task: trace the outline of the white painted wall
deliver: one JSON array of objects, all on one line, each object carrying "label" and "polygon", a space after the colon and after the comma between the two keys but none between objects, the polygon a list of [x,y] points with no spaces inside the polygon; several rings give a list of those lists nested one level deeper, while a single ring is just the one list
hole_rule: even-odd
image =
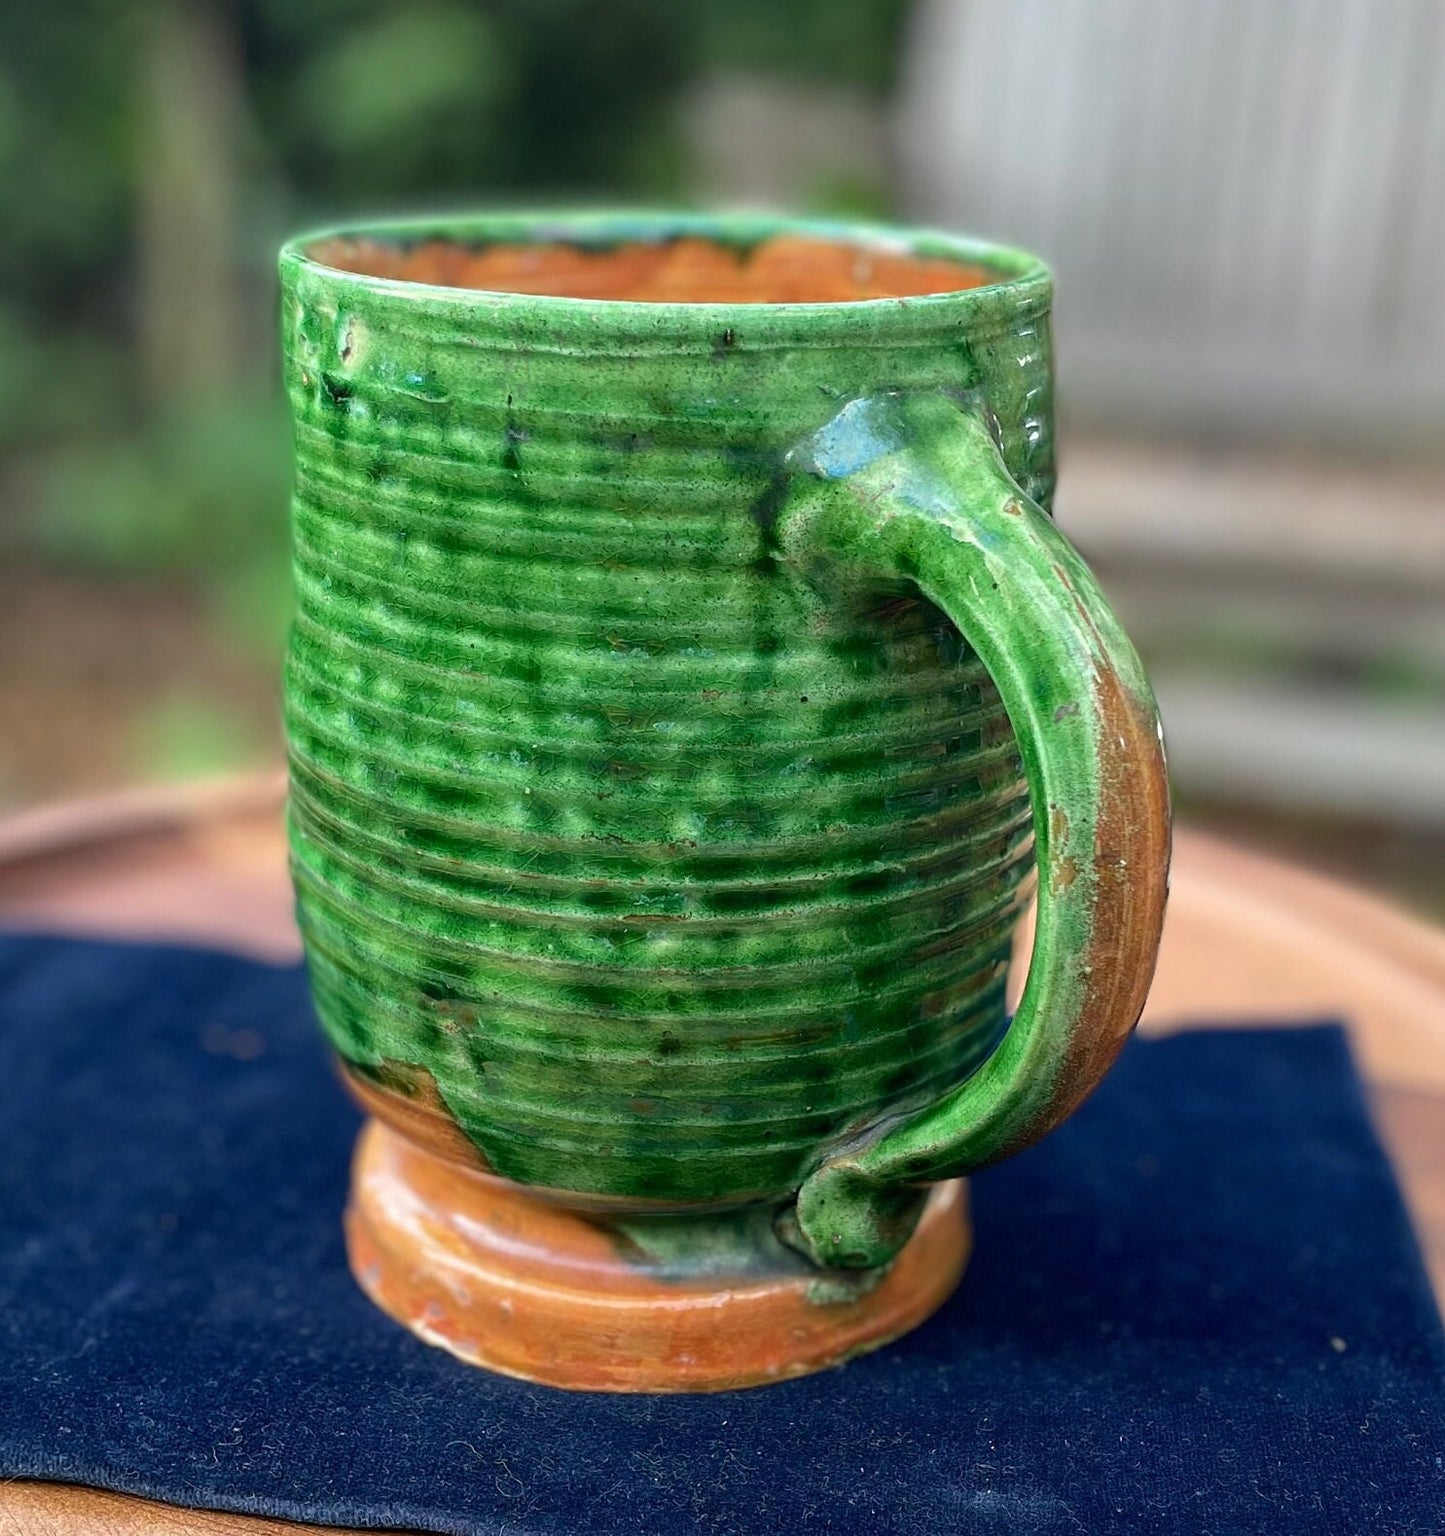
[{"label": "white painted wall", "polygon": [[898,139],[906,206],[915,219],[1014,240],[1052,259],[1060,280],[1058,319],[1063,409],[1079,421],[1231,436],[1304,434],[1346,445],[1399,446],[1445,454],[1445,0],[919,0],[906,66]]}]

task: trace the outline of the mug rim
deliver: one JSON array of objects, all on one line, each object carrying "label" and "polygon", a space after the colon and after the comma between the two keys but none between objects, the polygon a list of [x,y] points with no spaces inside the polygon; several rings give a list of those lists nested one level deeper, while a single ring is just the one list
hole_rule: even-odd
[{"label": "mug rim", "polygon": [[[589,326],[677,335],[742,320],[756,336],[762,330],[884,324],[891,315],[930,324],[1040,315],[1050,307],[1054,276],[1046,263],[1028,251],[1001,243],[935,229],[877,221],[820,219],[775,213],[705,213],[657,210],[581,210],[505,210],[346,221],[301,233],[284,242],[278,258],[283,279],[305,275],[337,290],[466,312],[565,324],[587,318]],[[996,280],[958,289],[904,296],[799,301],[667,300],[600,298],[462,287],[360,272],[330,264],[311,254],[314,247],[327,240],[367,239],[406,243],[435,239],[471,243],[608,245],[696,237],[744,247],[778,235],[793,235],[905,256],[957,261],[989,272]]]}]

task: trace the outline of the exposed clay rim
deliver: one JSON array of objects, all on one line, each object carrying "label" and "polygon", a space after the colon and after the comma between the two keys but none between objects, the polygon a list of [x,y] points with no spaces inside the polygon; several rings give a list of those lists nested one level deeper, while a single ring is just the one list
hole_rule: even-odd
[{"label": "exposed clay rim", "polygon": [[449,238],[406,244],[366,236],[326,238],[307,248],[310,258],[341,270],[400,281],[494,292],[642,303],[832,303],[963,291],[993,283],[994,273],[981,264],[794,233],[778,233],[747,247],[686,233],[667,240],[626,240],[600,249],[572,242],[491,242],[476,245]]},{"label": "exposed clay rim", "polygon": [[[943,325],[985,325],[1047,312],[1053,280],[1045,263],[1021,250],[943,233],[867,223],[839,223],[761,215],[574,212],[486,215],[362,223],[311,232],[286,243],[279,260],[284,281],[318,284],[341,301],[348,292],[426,306],[464,321],[504,320],[583,330],[592,341],[614,333],[644,340],[709,339],[732,320],[746,326],[750,342],[855,338],[861,326],[871,332],[906,332]],[[639,262],[641,252],[679,250],[702,262],[728,252],[737,264],[730,276],[743,280],[751,263],[783,267],[786,250],[798,257],[810,245],[824,267],[846,257],[886,273],[890,293],[840,293],[836,281],[820,298],[803,298],[800,277],[780,302],[766,296],[677,299],[678,284],[661,283],[658,298],[589,296],[580,292],[520,291],[468,285],[467,262],[480,260],[481,281],[499,281],[509,261],[518,273],[534,258],[572,268],[554,287],[574,286],[590,262],[595,278],[603,277],[606,260]],[[495,276],[485,274],[487,249],[506,251]],[[416,274],[448,281],[418,281],[400,274],[411,265]]]}]

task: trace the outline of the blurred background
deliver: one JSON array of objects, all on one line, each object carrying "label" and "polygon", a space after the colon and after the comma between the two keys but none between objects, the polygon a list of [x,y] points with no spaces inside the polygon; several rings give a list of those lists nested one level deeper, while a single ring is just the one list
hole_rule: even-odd
[{"label": "blurred background", "polygon": [[1062,467],[1058,517],[1095,565],[1157,677],[1182,809],[1199,821],[1371,882],[1445,917],[1445,0],[557,0],[0,0],[0,815],[60,797],[278,762],[277,671],[289,596],[286,555],[288,435],[277,379],[274,249],[295,228],[357,214],[547,200],[763,205],[934,223],[1031,245],[1056,265]]}]

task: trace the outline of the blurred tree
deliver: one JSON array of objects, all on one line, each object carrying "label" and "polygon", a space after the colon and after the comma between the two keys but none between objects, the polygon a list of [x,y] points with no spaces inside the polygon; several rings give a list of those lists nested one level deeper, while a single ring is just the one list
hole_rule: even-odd
[{"label": "blurred tree", "polygon": [[234,389],[242,372],[238,349],[241,305],[234,273],[239,230],[237,203],[241,178],[237,162],[244,133],[239,64],[232,37],[219,8],[183,0],[152,0],[140,10],[135,71],[136,325],[138,358],[152,402],[163,411],[197,393]]},{"label": "blurred tree", "polygon": [[908,10],[907,0],[865,0],[841,4],[836,0],[705,0],[698,8],[700,25],[697,49],[709,68],[801,77],[834,84],[846,84],[881,95],[891,92],[896,84],[903,30]]},{"label": "blurred tree", "polygon": [[202,591],[219,633],[272,667],[288,600],[285,548],[286,428],[275,379],[274,249],[288,229],[360,212],[583,197],[686,201],[692,174],[677,109],[689,83],[720,69],[841,82],[873,94],[888,89],[906,0],[336,0],[74,0],[63,6],[0,0],[0,448],[0,545],[11,557],[143,578],[167,574]]},{"label": "blurred tree", "polygon": [[257,112],[299,198],[323,211],[368,202],[390,206],[480,196],[636,192],[648,137],[671,133],[668,117],[673,97],[697,64],[695,0],[660,6],[653,0],[338,0],[316,0],[302,8],[281,0],[254,0],[245,8],[250,70],[255,83]]},{"label": "blurred tree", "polygon": [[891,85],[905,0],[598,0],[97,0],[55,6],[0,0],[0,362],[0,449],[76,434],[98,436],[272,366],[271,325],[258,325],[277,233],[297,221],[375,207],[556,195],[685,197],[689,178],[672,115],[682,87],[706,72],[738,69],[846,82],[881,94]]},{"label": "blurred tree", "polygon": [[0,7],[0,225],[5,233],[0,243],[0,449],[108,425],[121,397],[117,349],[124,339],[131,218],[128,17],[109,0],[78,0],[63,7],[13,2]]}]

